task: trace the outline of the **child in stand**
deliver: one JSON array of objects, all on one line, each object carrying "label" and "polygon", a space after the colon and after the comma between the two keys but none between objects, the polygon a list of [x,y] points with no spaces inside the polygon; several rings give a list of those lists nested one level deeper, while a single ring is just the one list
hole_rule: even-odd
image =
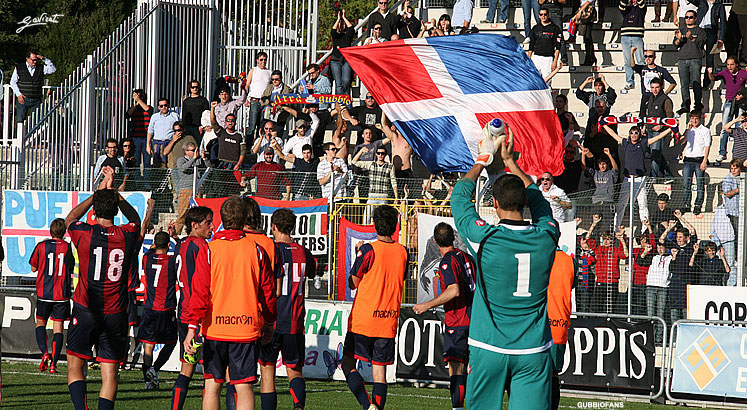
[{"label": "child in stand", "polygon": [[695,283],[700,285],[725,286],[731,269],[724,256],[725,252],[723,247],[718,250],[718,257],[717,254],[717,247],[715,243],[711,241],[704,241],[703,247],[704,251],[702,255],[698,254],[699,246],[697,242],[693,246],[693,252],[688,265],[693,268]]}]

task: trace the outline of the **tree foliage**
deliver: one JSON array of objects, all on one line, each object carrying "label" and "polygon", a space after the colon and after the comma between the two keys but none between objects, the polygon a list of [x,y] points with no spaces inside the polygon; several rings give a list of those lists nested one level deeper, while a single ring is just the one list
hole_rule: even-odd
[{"label": "tree foliage", "polygon": [[319,50],[332,48],[331,34],[331,30],[337,18],[337,11],[344,9],[348,20],[353,24],[357,24],[359,20],[365,18],[373,9],[377,7],[377,0],[319,0],[319,15],[318,46]]}]

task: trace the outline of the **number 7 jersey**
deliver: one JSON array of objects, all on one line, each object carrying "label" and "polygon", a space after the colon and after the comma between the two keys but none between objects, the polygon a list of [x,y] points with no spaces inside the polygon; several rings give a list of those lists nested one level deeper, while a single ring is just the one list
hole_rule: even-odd
[{"label": "number 7 jersey", "polygon": [[73,296],[73,302],[95,313],[112,314],[122,312],[126,310],[128,298],[127,292],[133,270],[132,265],[136,263],[135,250],[139,238],[140,224],[134,223],[106,228],[99,225],[92,225],[78,221],[69,226],[68,231],[75,246],[79,260],[79,280]]}]

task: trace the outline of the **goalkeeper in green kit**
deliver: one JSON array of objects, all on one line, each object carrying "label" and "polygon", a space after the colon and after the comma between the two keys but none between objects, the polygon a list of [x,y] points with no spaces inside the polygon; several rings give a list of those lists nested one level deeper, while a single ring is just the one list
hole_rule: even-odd
[{"label": "goalkeeper in green kit", "polygon": [[[504,388],[510,388],[509,409],[549,410],[551,405],[551,385],[552,363],[549,349],[553,343],[547,317],[547,287],[559,235],[558,223],[553,220],[551,208],[535,184],[515,163],[512,132],[507,128],[508,140],[497,139],[485,132],[480,142],[478,157],[474,167],[454,186],[451,203],[452,211],[457,229],[474,254],[478,269],[469,335],[470,355],[465,407],[472,410],[493,409],[502,401]],[[501,222],[496,226],[487,223],[477,214],[473,200],[477,179],[484,168],[492,163],[496,150],[511,173],[498,178],[493,185],[494,206]],[[527,204],[531,212],[532,224],[523,220],[522,213]],[[480,244],[475,248],[468,243]]]}]

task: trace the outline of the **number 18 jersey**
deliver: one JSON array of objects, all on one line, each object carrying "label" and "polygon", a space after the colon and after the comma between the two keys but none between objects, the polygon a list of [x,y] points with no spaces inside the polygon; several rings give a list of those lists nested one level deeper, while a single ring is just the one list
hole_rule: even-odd
[{"label": "number 18 jersey", "polygon": [[79,261],[79,280],[73,296],[73,302],[95,313],[113,314],[122,312],[126,310],[128,298],[127,292],[135,253],[135,248],[139,238],[140,224],[134,223],[106,228],[99,225],[92,225],[78,221],[73,224],[67,229],[77,250]]}]

